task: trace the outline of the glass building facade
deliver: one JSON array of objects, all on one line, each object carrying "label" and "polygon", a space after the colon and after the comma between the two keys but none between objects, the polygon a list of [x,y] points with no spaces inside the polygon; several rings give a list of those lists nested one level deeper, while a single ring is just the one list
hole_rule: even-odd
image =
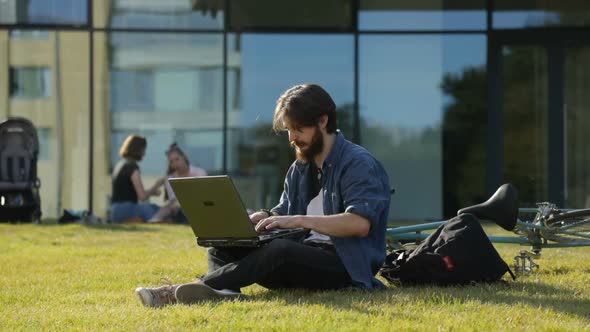
[{"label": "glass building facade", "polygon": [[148,139],[147,155],[140,165],[147,186],[166,173],[165,149],[175,141],[185,150],[192,163],[206,169],[209,174],[231,174],[247,208],[270,208],[278,201],[285,173],[294,158],[286,136],[270,131],[275,101],[284,90],[298,83],[313,82],[324,86],[337,103],[340,130],[347,138],[366,147],[385,165],[396,193],[392,198],[390,220],[425,220],[451,217],[459,208],[485,199],[498,185],[510,181],[519,187],[522,206],[549,200],[567,207],[590,207],[590,143],[582,134],[590,121],[590,13],[589,1],[503,0],[327,0],[321,1],[217,0],[0,0],[0,118],[23,116],[33,120],[42,143],[38,166],[44,217],[55,218],[65,209],[88,209],[100,217],[108,214],[112,171],[122,139],[135,132]]}]

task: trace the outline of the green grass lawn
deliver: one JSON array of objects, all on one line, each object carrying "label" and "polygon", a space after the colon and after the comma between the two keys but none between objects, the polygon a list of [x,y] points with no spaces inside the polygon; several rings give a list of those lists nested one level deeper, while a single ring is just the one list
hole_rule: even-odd
[{"label": "green grass lawn", "polygon": [[[122,331],[145,330],[267,330],[324,331],[347,330],[359,331],[414,330],[564,330],[571,331],[590,330],[590,248],[544,250],[540,270],[537,274],[503,284],[440,288],[434,287],[393,287],[386,291],[370,292],[343,291],[339,292],[269,291],[259,286],[245,287],[244,292],[254,298],[248,302],[207,303],[191,306],[176,305],[158,309],[144,308],[135,296],[134,289],[139,286],[157,286],[163,276],[175,282],[187,282],[206,272],[206,251],[198,246],[189,227],[183,226],[161,225],[107,225],[103,226],[65,225],[0,224],[0,331],[31,330],[107,330]],[[497,245],[499,251],[508,263],[521,247],[514,245]]]}]

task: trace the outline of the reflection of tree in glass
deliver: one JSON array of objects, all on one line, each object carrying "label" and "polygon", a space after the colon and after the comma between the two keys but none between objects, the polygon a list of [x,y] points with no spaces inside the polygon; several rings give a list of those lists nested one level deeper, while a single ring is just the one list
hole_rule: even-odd
[{"label": "reflection of tree in glass", "polygon": [[[242,169],[240,170],[247,173],[252,173],[274,179],[272,188],[265,188],[264,198],[269,195],[275,199],[272,203],[278,202],[279,196],[283,189],[283,179],[288,169],[293,162],[295,157],[293,149],[291,148],[286,134],[272,132],[272,122],[265,122],[249,129],[249,134],[253,139],[244,141],[240,147],[241,153],[250,153],[253,161],[246,164],[254,166],[248,170]],[[347,139],[352,139],[353,133],[353,127],[354,105],[351,103],[345,103],[337,108],[338,120],[339,128],[344,134]]]},{"label": "reflection of tree in glass", "polygon": [[216,18],[218,11],[224,11],[224,1],[214,0],[191,0],[191,5],[194,10],[200,10],[203,15],[210,13],[212,18]]},{"label": "reflection of tree in glass", "polygon": [[525,47],[510,47],[510,52],[504,54],[503,85],[504,146],[503,167],[503,181],[515,184],[519,190],[519,199],[522,205],[534,206],[535,202],[548,200],[547,191],[548,176],[547,169],[548,160],[547,147],[547,117],[548,111],[547,98],[547,61],[545,49],[537,47]]},{"label": "reflection of tree in glass", "polygon": [[564,206],[574,208],[590,207],[590,146],[585,132],[590,126],[590,95],[586,92],[590,86],[590,47],[586,45],[573,45],[566,48],[565,67],[565,80],[564,85],[565,97],[565,132],[566,148],[565,152],[566,160],[566,184],[567,194]]},{"label": "reflection of tree in glass", "polygon": [[262,177],[264,184],[260,194],[262,206],[252,207],[254,208],[269,208],[278,203],[283,187],[283,182],[286,172],[294,159],[294,153],[288,142],[287,135],[282,133],[275,133],[272,129],[272,121],[260,123],[248,130],[248,136],[241,144],[246,146],[252,160],[253,167],[246,173]]},{"label": "reflection of tree in glass", "polygon": [[355,140],[354,133],[354,103],[350,102],[346,102],[348,103],[344,103],[337,107],[338,128],[344,135],[348,140]]},{"label": "reflection of tree in glass", "polygon": [[[537,53],[538,48],[523,47],[505,49],[503,60],[503,158],[502,181],[514,183],[519,189],[519,197],[523,206],[547,199],[547,122],[546,59]],[[441,84],[441,90],[453,100],[445,108],[443,127],[445,215],[451,216],[457,208],[481,201],[485,195],[486,159],[486,133],[487,119],[486,98],[486,73],[484,67],[465,68],[460,75],[446,74]]]},{"label": "reflection of tree in glass", "polygon": [[449,73],[445,74],[441,83],[441,89],[446,96],[452,98],[452,102],[444,106],[443,125],[443,173],[444,213],[445,217],[452,217],[459,208],[478,202],[485,196],[486,130],[487,117],[486,108],[486,72],[484,67],[471,67],[464,69],[460,76]]}]

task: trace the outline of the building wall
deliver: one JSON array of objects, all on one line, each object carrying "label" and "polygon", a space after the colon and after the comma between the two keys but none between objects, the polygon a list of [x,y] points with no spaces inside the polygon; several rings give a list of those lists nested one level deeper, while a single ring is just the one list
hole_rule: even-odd
[{"label": "building wall", "polygon": [[0,93],[0,104],[7,105],[4,116],[20,116],[30,119],[37,128],[49,132],[48,137],[40,136],[41,146],[46,146],[51,150],[42,152],[48,159],[41,158],[38,162],[38,176],[41,181],[42,212],[44,217],[55,218],[61,214],[61,209],[86,206],[88,199],[88,159],[88,127],[90,123],[88,102],[89,98],[89,75],[88,32],[50,32],[46,39],[8,38],[8,31],[3,31],[2,43],[6,44],[0,62],[6,63],[2,66],[0,78],[6,82],[5,86],[9,85],[9,68],[43,67],[49,69],[51,79],[49,96],[38,98],[14,98],[9,96],[9,89],[3,89]]},{"label": "building wall", "polygon": [[[62,189],[61,197],[62,201],[62,207],[81,207],[87,205],[88,201],[89,179],[89,141],[88,128],[90,123],[89,114],[89,82],[90,78],[89,71],[89,34],[82,32],[58,32],[59,46],[55,45],[59,60],[55,63],[60,67],[55,70],[60,73],[59,77],[61,81],[57,82],[56,74],[56,88],[60,87],[59,96],[62,110],[61,121],[63,127],[61,131],[63,136],[57,143],[63,147],[61,156],[63,166],[58,173]],[[60,113],[58,108],[55,113]]]},{"label": "building wall", "polygon": [[[9,34],[7,30],[0,30],[0,86],[5,87],[9,87],[9,55],[9,41],[8,36]],[[0,90],[0,118],[6,118],[8,114],[9,94],[9,89],[5,88]]]},{"label": "building wall", "polygon": [[106,216],[108,208],[108,199],[111,193],[110,160],[110,155],[111,149],[116,149],[116,147],[111,147],[110,140],[111,129],[109,103],[110,105],[109,86],[108,56],[107,39],[105,34],[94,34],[94,78],[93,82],[94,86],[94,110],[93,114],[94,132],[94,144],[93,153],[94,157],[93,168],[94,189],[93,198],[93,207],[97,215]]}]

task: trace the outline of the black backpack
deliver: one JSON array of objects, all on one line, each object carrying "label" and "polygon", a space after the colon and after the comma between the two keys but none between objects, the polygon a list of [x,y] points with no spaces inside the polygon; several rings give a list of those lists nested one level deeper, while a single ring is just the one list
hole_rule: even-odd
[{"label": "black backpack", "polygon": [[514,275],[495,249],[483,230],[478,219],[471,214],[461,214],[442,225],[422,242],[416,249],[409,251],[394,251],[387,255],[385,263],[378,273],[391,283],[404,285],[413,284],[457,285],[479,282],[494,282],[500,280],[507,271],[515,279]]}]

